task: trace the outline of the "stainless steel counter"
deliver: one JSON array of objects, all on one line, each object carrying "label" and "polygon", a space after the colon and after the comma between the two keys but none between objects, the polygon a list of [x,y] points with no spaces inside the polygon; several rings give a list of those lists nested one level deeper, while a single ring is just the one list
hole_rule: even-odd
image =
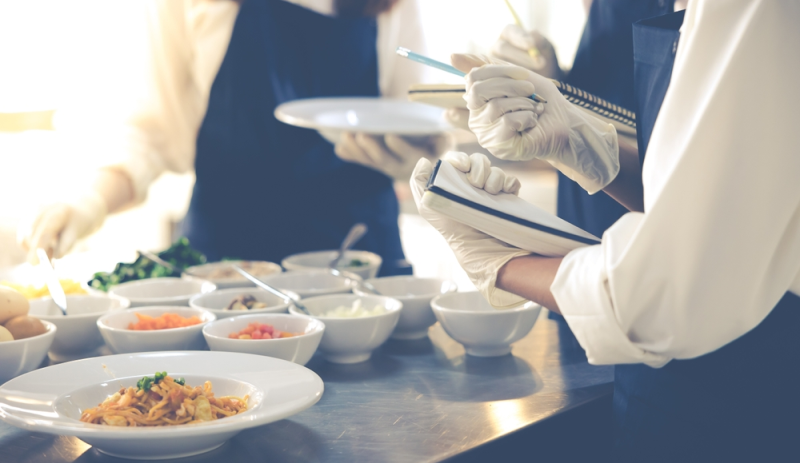
[{"label": "stainless steel counter", "polygon": [[[325,393],[317,405],[288,419],[243,432],[216,451],[179,461],[246,463],[266,461],[283,462],[413,462],[438,461],[458,455],[524,428],[531,433],[545,419],[609,395],[612,391],[613,367],[590,367],[571,333],[543,313],[531,333],[513,346],[512,355],[488,359],[465,356],[463,347],[447,336],[438,324],[431,328],[428,339],[417,341],[390,341],[375,353],[370,361],[353,365],[333,365],[315,356],[307,366],[319,374],[325,383]],[[126,461],[103,455],[76,438],[29,433],[0,422],[0,461],[25,463]]]}]

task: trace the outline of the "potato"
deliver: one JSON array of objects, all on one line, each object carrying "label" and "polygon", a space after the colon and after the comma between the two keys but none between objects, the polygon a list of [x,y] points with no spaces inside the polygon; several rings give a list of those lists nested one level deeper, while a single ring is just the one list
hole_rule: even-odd
[{"label": "potato", "polygon": [[13,341],[14,339],[13,335],[4,327],[0,325],[0,342]]},{"label": "potato", "polygon": [[37,318],[25,315],[22,315],[7,321],[4,326],[11,333],[15,340],[23,339],[39,335],[45,333],[47,330],[46,326]]},{"label": "potato", "polygon": [[4,286],[0,286],[0,325],[4,325],[10,319],[23,315],[27,315],[29,308],[29,302],[24,296],[15,290]]}]

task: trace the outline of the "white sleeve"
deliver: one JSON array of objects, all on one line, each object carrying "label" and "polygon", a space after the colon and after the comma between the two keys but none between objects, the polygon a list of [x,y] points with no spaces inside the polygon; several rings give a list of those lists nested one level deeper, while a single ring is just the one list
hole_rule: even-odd
[{"label": "white sleeve", "polygon": [[238,9],[238,3],[233,1],[193,0],[152,0],[142,4],[146,33],[140,56],[132,56],[126,70],[137,74],[137,87],[123,90],[128,94],[120,122],[116,148],[121,154],[118,160],[106,166],[123,170],[131,176],[137,203],[145,198],[149,186],[163,171],[186,172],[194,167],[196,137],[205,113],[211,86],[227,49]]},{"label": "white sleeve", "polygon": [[800,3],[741,0],[723,2],[698,0],[689,5],[671,82],[650,141],[644,168],[645,213],[628,213],[604,234],[601,245],[575,250],[565,257],[551,289],[570,326],[593,364],[645,363],[658,368],[672,359],[694,358],[724,346],[760,324],[787,290],[800,294],[800,131],[800,87],[796,84],[800,69],[798,20],[800,16]]},{"label": "white sleeve", "polygon": [[381,95],[392,98],[407,99],[408,88],[411,84],[435,82],[435,78],[428,67],[400,57],[396,53],[397,46],[401,46],[422,54],[426,54],[426,43],[420,15],[419,0],[400,0],[392,9],[379,15],[377,19],[378,34],[376,42],[379,74],[379,84]]}]

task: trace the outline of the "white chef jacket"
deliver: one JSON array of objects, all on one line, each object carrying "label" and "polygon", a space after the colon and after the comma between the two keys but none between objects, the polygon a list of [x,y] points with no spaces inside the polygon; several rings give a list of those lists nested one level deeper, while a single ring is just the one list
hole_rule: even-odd
[{"label": "white chef jacket", "polygon": [[692,0],[687,11],[670,84],[653,131],[643,169],[645,213],[627,213],[602,236],[602,244],[572,251],[564,258],[551,289],[563,315],[593,364],[644,363],[657,368],[674,359],[694,358],[718,349],[758,326],[788,289],[800,295],[800,32],[800,2],[780,2],[769,0]]},{"label": "white chef jacket", "polygon": [[[227,49],[239,9],[239,3],[232,0],[149,0],[142,3],[147,30],[140,56],[130,56],[131,67],[125,71],[137,74],[140,87],[124,89],[123,101],[114,101],[115,105],[122,108],[118,126],[104,129],[115,130],[114,146],[105,146],[109,153],[104,166],[122,170],[131,177],[136,202],[142,202],[149,186],[162,172],[171,171],[181,173],[190,171],[194,166],[196,137],[206,111],[210,90]],[[396,57],[395,50],[400,45],[414,49],[425,50],[417,0],[401,0],[391,10],[377,16],[378,33],[376,46],[379,71],[379,86],[383,97],[405,98],[409,84],[428,81],[429,71],[423,66]],[[333,15],[333,0],[286,0],[325,15]]]}]

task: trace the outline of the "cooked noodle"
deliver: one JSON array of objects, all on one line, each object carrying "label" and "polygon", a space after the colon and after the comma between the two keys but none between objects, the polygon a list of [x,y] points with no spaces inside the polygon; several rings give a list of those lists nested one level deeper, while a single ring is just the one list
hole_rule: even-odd
[{"label": "cooked noodle", "polygon": [[242,413],[247,410],[248,395],[242,398],[231,396],[214,398],[211,381],[206,381],[202,387],[193,387],[181,384],[165,374],[162,378],[157,378],[152,384],[148,382],[145,386],[122,388],[96,407],[84,411],[79,421],[90,423],[124,427],[147,426],[167,426],[206,422]]}]

